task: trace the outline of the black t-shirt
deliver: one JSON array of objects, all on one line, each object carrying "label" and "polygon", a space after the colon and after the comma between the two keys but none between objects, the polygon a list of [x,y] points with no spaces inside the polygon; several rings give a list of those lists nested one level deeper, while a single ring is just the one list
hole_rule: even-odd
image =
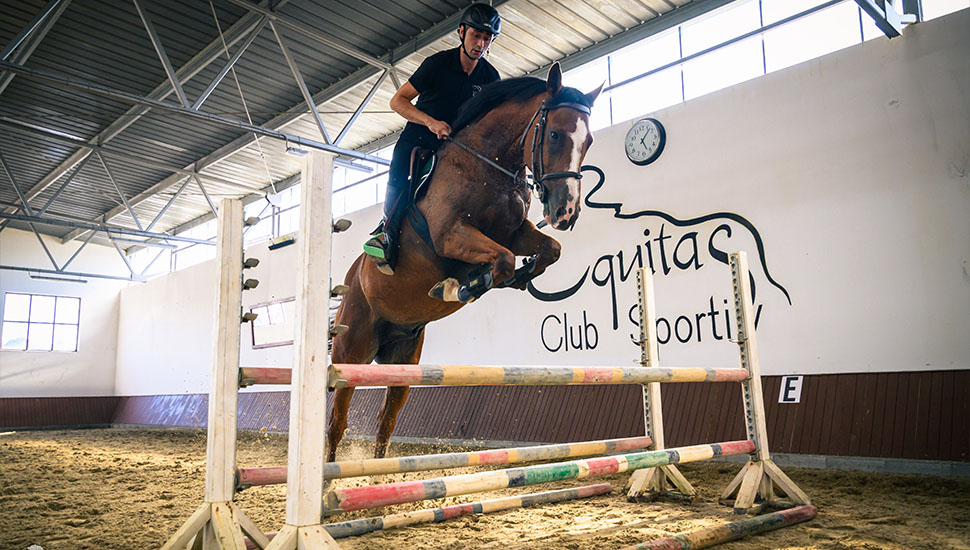
[{"label": "black t-shirt", "polygon": [[[471,74],[467,75],[461,65],[459,47],[437,53],[425,59],[409,80],[419,94],[416,107],[423,112],[434,118],[450,124],[456,119],[460,105],[478,93],[485,85],[500,79],[498,72],[487,60],[481,57]],[[424,125],[408,122],[400,139],[430,145],[437,145],[437,140],[434,134]]]}]

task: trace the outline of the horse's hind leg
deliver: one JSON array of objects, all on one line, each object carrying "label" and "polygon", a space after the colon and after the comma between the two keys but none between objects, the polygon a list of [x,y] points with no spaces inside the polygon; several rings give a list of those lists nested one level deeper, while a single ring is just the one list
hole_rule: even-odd
[{"label": "horse's hind leg", "polygon": [[[409,386],[391,386],[386,389],[385,401],[378,418],[375,458],[384,458],[389,445],[389,439],[394,429],[397,417],[407,398],[409,391]],[[419,362],[423,346],[424,334],[423,328],[414,337],[395,341],[381,347],[377,356],[378,362],[388,364],[415,364]]]},{"label": "horse's hind leg", "polygon": [[[331,358],[331,363],[370,364],[377,352],[377,343],[374,333],[374,323],[368,303],[359,284],[357,271],[360,267],[360,258],[348,274],[347,283],[350,288],[342,301],[335,320],[335,324],[345,324],[351,329],[347,332],[334,337]],[[334,394],[334,404],[331,413],[327,431],[328,449],[327,460],[331,462],[335,461],[337,447],[347,428],[347,418],[354,387],[337,389]]]}]

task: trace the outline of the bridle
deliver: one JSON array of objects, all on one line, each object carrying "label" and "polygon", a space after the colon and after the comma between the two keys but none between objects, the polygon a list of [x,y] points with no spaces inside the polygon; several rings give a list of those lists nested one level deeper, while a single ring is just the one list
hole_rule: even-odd
[{"label": "bridle", "polygon": [[542,147],[544,143],[548,112],[561,108],[568,108],[589,115],[591,109],[582,103],[563,101],[556,97],[544,99],[530,120],[519,141],[519,148],[523,149],[530,129],[534,127],[530,163],[533,176],[531,181],[520,176],[518,172],[512,172],[455,139],[449,136],[444,139],[456,145],[502,173],[510,177],[517,183],[521,183],[532,190],[538,200],[545,203],[547,192],[544,182],[551,179],[575,178],[582,179],[581,172],[568,171],[543,173],[543,164]]},{"label": "bridle", "polygon": [[548,114],[552,110],[560,108],[568,108],[589,115],[591,111],[589,107],[580,103],[563,101],[558,96],[551,98],[546,98],[540,105],[527,126],[519,142],[519,147],[524,149],[525,142],[530,129],[538,117],[539,121],[534,127],[533,140],[531,152],[531,160],[533,177],[532,190],[540,201],[545,202],[546,189],[543,184],[546,180],[553,179],[573,178],[582,179],[582,174],[578,172],[568,171],[544,173],[542,149],[545,138],[545,131]]}]

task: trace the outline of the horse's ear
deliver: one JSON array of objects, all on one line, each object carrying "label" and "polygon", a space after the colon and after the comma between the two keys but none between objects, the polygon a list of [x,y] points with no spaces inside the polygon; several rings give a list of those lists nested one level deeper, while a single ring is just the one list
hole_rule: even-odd
[{"label": "horse's ear", "polygon": [[584,95],[589,105],[593,105],[593,104],[602,91],[605,85],[605,80],[598,88],[593,91]]},{"label": "horse's ear", "polygon": [[547,90],[549,94],[549,97],[555,97],[562,90],[562,71],[559,63],[555,62],[550,69],[547,78]]}]

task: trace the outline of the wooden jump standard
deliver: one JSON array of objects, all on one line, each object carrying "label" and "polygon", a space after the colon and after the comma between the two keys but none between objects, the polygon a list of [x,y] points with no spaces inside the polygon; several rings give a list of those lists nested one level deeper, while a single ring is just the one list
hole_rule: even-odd
[{"label": "wooden jump standard", "polygon": [[[505,497],[476,502],[361,519],[323,525],[324,529],[335,539],[353,536],[357,536],[376,531],[425,523],[437,523],[471,514],[484,514],[507,510],[561,502],[608,494],[613,490],[610,483],[585,486]],[[256,545],[247,541],[247,550],[257,550]],[[276,533],[268,533],[267,537],[272,538]]]},{"label": "wooden jump standard", "polygon": [[[424,471],[482,465],[493,465],[540,461],[552,459],[596,455],[648,448],[651,443],[650,438],[642,436],[628,438],[583,442],[453,453],[392,458],[372,459],[326,463],[322,466],[324,479],[331,479]],[[237,490],[257,486],[285,483],[287,467],[282,466],[239,468],[236,476]]]},{"label": "wooden jump standard", "polygon": [[[746,252],[729,253],[733,292],[736,332],[741,366],[749,375],[740,379],[744,406],[744,418],[748,440],[756,446],[747,463],[721,496],[720,503],[733,505],[734,512],[740,514],[758,512],[768,506],[779,508],[810,504],[810,498],[770,460],[755,329],[753,305]],[[641,328],[641,364],[653,370],[659,368],[659,357],[656,332],[656,307],[651,270],[640,268],[637,277]],[[631,476],[628,496],[630,500],[650,499],[673,492],[668,490],[668,483],[672,484],[681,495],[691,498],[697,492],[677,469],[671,465],[636,472]],[[645,434],[653,440],[654,448],[662,449],[664,444],[659,383],[643,385]]]},{"label": "wooden jump standard", "polygon": [[235,486],[236,419],[240,376],[239,362],[243,256],[242,201],[226,199],[221,202],[217,242],[218,288],[216,333],[210,384],[205,502],[165,544],[161,550],[201,549],[206,550],[245,550],[245,533],[262,548],[269,550],[340,549],[321,524],[323,487],[324,437],[326,430],[326,371],[328,351],[329,320],[331,231],[348,228],[348,224],[333,225],[331,215],[333,156],[314,150],[306,156],[302,175],[299,252],[293,370],[287,369],[286,378],[291,385],[288,463],[286,523],[271,543],[233,501]]},{"label": "wooden jump standard", "polygon": [[750,453],[756,449],[751,441],[734,441],[723,443],[693,446],[667,450],[636,453],[486,472],[453,476],[435,479],[390,483],[381,485],[336,489],[327,493],[325,511],[328,515],[437,498],[441,498],[570,479],[583,479],[668,464],[691,462]]}]

